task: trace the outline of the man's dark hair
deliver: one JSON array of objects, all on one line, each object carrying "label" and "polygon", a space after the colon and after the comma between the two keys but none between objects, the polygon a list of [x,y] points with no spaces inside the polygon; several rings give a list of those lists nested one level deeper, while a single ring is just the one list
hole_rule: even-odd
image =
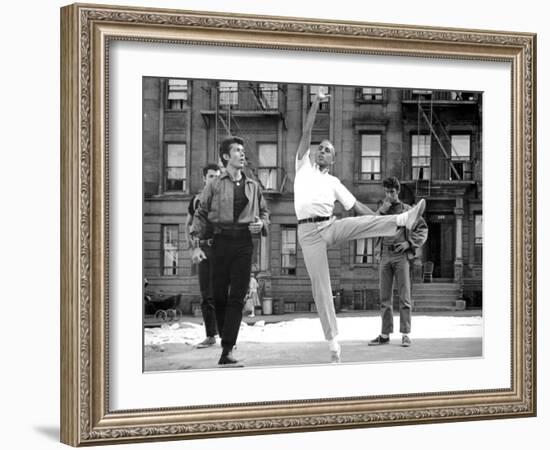
[{"label": "man's dark hair", "polygon": [[231,136],[225,139],[224,139],[220,146],[219,151],[219,156],[221,160],[224,167],[226,167],[228,162],[228,161],[223,158],[224,153],[225,154],[230,155],[230,148],[232,144],[239,144],[244,146],[244,141],[242,138],[235,136]]},{"label": "man's dark hair", "polygon": [[387,178],[383,180],[382,184],[384,188],[389,189],[396,189],[396,191],[400,191],[400,183],[397,177],[393,176]]},{"label": "man's dark hair", "polygon": [[202,172],[205,178],[209,170],[218,171],[220,170],[220,167],[217,165],[219,164],[211,163],[203,167]]}]

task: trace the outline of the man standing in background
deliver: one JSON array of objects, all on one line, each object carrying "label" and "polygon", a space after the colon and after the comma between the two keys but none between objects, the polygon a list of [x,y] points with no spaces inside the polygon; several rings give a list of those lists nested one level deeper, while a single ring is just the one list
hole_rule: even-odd
[{"label": "man standing in background", "polygon": [[[198,276],[201,299],[201,310],[206,334],[206,338],[196,346],[199,348],[205,348],[215,344],[217,331],[213,294],[212,277],[213,269],[212,230],[207,230],[204,237],[198,244],[205,254],[206,258],[198,263]],[[193,196],[189,203],[185,227],[186,238],[188,246],[192,247],[190,231],[191,225],[193,221],[194,214],[200,203],[200,192]],[[216,164],[209,164],[202,169],[204,186],[205,186],[220,175],[220,167]]]},{"label": "man standing in background", "polygon": [[[376,239],[375,252],[380,261],[379,274],[382,327],[381,334],[369,342],[370,347],[390,343],[390,335],[393,331],[393,287],[395,279],[399,295],[400,323],[400,331],[402,335],[402,347],[408,347],[412,344],[409,334],[411,330],[412,302],[411,295],[411,263],[416,255],[416,251],[426,242],[428,234],[428,228],[425,220],[420,217],[411,229],[404,227],[398,227],[396,235]],[[396,177],[390,177],[383,180],[382,184],[385,192],[385,199],[378,212],[382,215],[397,214],[410,210],[410,206],[399,200],[400,182]]]}]

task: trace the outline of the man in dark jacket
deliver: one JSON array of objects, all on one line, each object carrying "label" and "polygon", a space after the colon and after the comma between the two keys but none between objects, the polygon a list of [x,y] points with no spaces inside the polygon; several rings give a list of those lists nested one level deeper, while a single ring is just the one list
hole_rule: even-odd
[{"label": "man in dark jacket", "polygon": [[[380,261],[379,271],[380,279],[380,291],[382,326],[381,334],[370,342],[369,345],[380,345],[389,343],[390,335],[393,331],[393,285],[395,280],[399,295],[400,303],[400,331],[402,335],[402,346],[407,347],[411,345],[411,340],[409,335],[411,328],[412,302],[411,297],[411,264],[416,256],[416,251],[427,241],[428,227],[423,218],[419,217],[415,224],[410,230],[404,227],[398,227],[398,231],[394,236],[377,239],[375,253]],[[410,209],[410,206],[401,202],[399,198],[400,184],[396,177],[391,177],[383,180],[385,195],[384,201],[378,212],[380,215],[399,214]]]},{"label": "man in dark jacket", "polygon": [[213,291],[217,324],[222,346],[222,352],[219,362],[220,366],[239,362],[233,357],[232,350],[236,342],[242,318],[242,312],[250,279],[253,250],[252,235],[261,233],[266,236],[269,223],[269,212],[258,183],[244,175],[243,170],[245,163],[245,153],[242,139],[238,137],[229,137],[223,141],[220,147],[220,158],[226,169],[219,177],[206,185],[200,198],[200,203],[194,215],[191,233],[194,250],[192,256],[193,262],[199,263],[208,257],[200,247],[200,242],[206,238],[209,228],[213,229]]}]

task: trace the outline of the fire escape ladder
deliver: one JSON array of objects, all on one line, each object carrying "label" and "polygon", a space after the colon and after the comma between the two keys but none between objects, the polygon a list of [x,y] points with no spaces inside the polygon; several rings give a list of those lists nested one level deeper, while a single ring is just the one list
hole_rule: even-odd
[{"label": "fire escape ladder", "polygon": [[[451,156],[449,155],[437,133],[435,130],[431,121],[426,114],[424,110],[419,103],[418,107],[423,119],[424,119],[437,143],[446,160],[447,160],[452,171],[459,181],[463,178],[458,172],[453,164]],[[452,148],[455,152],[456,154],[456,149]],[[453,147],[452,144],[451,142],[451,147]]]}]

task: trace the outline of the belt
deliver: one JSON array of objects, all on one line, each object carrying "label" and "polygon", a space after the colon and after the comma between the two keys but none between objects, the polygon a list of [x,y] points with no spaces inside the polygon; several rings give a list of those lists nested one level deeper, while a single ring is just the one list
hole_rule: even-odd
[{"label": "belt", "polygon": [[207,247],[205,246],[211,247],[213,244],[214,241],[211,237],[210,239],[200,240],[199,241],[199,247]]},{"label": "belt", "polygon": [[326,217],[318,216],[313,217],[304,219],[300,219],[298,220],[298,224],[308,223],[312,223],[326,221],[331,219],[331,217],[330,216]]}]

